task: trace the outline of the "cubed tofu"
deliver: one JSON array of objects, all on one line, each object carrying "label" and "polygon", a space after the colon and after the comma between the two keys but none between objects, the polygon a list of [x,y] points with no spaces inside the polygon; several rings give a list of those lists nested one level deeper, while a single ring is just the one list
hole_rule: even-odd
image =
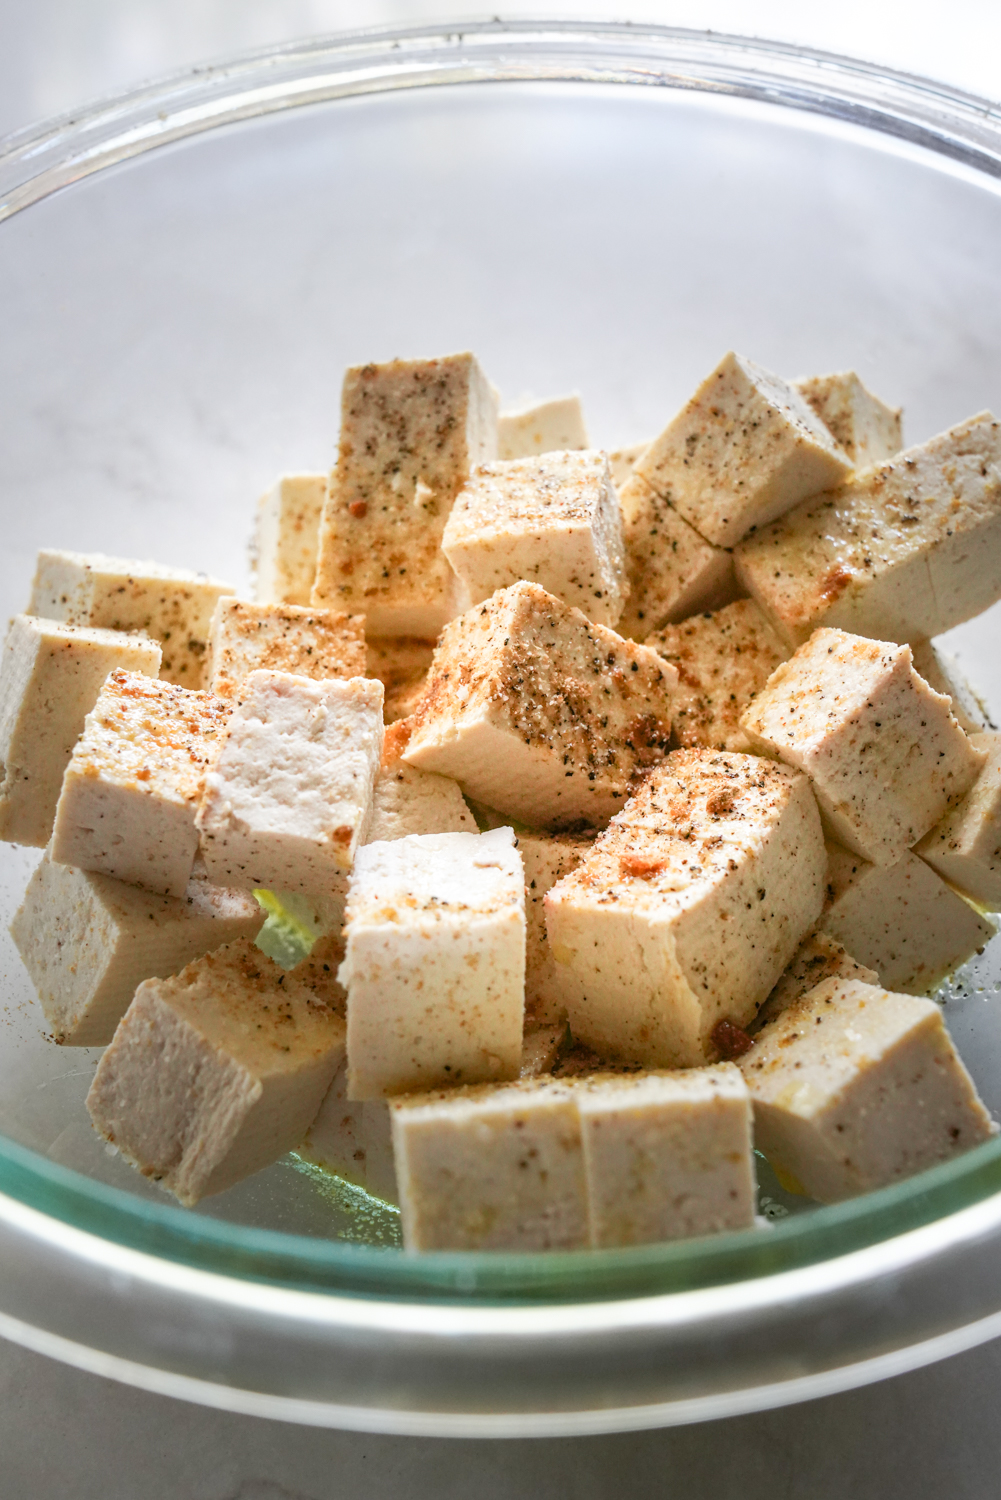
[{"label": "cubed tofu", "polygon": [[807,778],[769,760],[723,752],[680,750],[653,771],[575,869],[550,890],[545,900],[549,941],[557,961],[568,965],[583,985],[582,996],[568,1005],[573,1036],[602,1055],[654,1067],[689,1067],[716,1060],[721,1050],[714,1034],[722,1020],[741,1028],[751,1020],[820,914],[827,861],[819,817]]},{"label": "cubed tofu", "polygon": [[957,659],[930,640],[912,643],[912,652],[915,669],[934,690],[951,698],[953,715],[966,733],[972,735],[993,728],[983,701],[963,675]]},{"label": "cubed tofu", "polygon": [[202,852],[211,879],[246,890],[258,887],[301,894],[323,902],[338,877],[349,871],[369,820],[383,742],[381,683],[365,678],[314,680],[278,671],[254,671],[247,677],[206,780],[197,816]]},{"label": "cubed tofu", "polygon": [[123,670],[157,677],[162,652],[156,642],[110,630],[71,626],[20,614],[11,621],[0,665],[0,839],[43,848],[50,839],[63,777],[88,713],[93,709],[106,678],[112,671]]},{"label": "cubed tofu", "polygon": [[621,489],[631,477],[636,463],[650,445],[650,440],[610,450],[608,456],[612,479],[617,491]]},{"label": "cubed tofu", "polygon": [[339,978],[348,992],[348,1097],[369,1100],[443,1085],[517,1078],[520,1066],[524,1012],[525,919],[523,866],[510,828],[480,834],[454,833],[411,837],[364,846],[358,853],[351,879],[345,928],[346,956]]},{"label": "cubed tofu", "polygon": [[878,868],[832,842],[828,847],[827,904],[818,926],[842,944],[859,961],[876,971],[881,982],[895,991],[923,994],[932,992],[947,975],[985,946],[996,930],[916,855],[907,851],[891,869]]},{"label": "cubed tofu", "polygon": [[345,1024],[303,986],[245,939],[198,958],[174,977],[149,979],[140,985],[97,1069],[86,1103],[96,1129],[146,1176],[161,1182],[186,1206],[221,1191],[270,1164],[301,1143],[344,1056]]},{"label": "cubed tofu", "polygon": [[754,746],[809,774],[829,834],[838,842],[880,866],[891,866],[969,792],[985,760],[984,753],[976,749],[951,715],[950,699],[932,691],[914,670],[910,648],[851,635],[839,630],[821,628],[785,663],[779,666],[739,721]]},{"label": "cubed tofu", "polygon": [[282,604],[255,604],[226,595],[218,601],[210,629],[205,688],[231,703],[237,699],[246,677],[254,670],[280,671],[317,680],[366,676],[367,656],[364,634],[364,618],[333,611]]},{"label": "cubed tofu", "polygon": [[398,1099],[390,1107],[404,1243],[407,1250],[502,1250],[529,1251],[584,1248],[588,1241],[587,1205],[579,1116],[571,1088],[548,1080],[532,1080],[499,1087],[465,1088]]},{"label": "cubed tofu", "polygon": [[415,637],[369,637],[366,642],[367,658],[366,676],[377,678],[383,683],[385,691],[384,718],[387,725],[410,715],[416,708],[424,692],[435,649],[435,640]]},{"label": "cubed tofu", "polygon": [[526,1013],[532,1024],[540,1026],[565,1021],[571,1002],[583,1000],[583,984],[570,968],[555,961],[546,931],[545,896],[560,879],[575,869],[593,844],[593,838],[587,836],[542,834],[519,834],[518,845],[524,865],[526,896],[526,978],[525,991]]},{"label": "cubed tofu", "polygon": [[756,1145],[779,1170],[795,1179],[810,1197],[831,1203],[883,1186],[953,1157],[988,1139],[997,1131],[947,1033],[940,1010],[932,1002],[837,977],[824,982],[766,1026],[739,1065],[752,1095]]},{"label": "cubed tofu", "polygon": [[565,1020],[554,1024],[535,1025],[526,1016],[526,1025],[523,1038],[521,1063],[519,1073],[521,1079],[540,1077],[550,1074],[569,1044],[569,1031]]},{"label": "cubed tofu", "polygon": [[320,522],[328,488],[327,474],[288,474],[279,478],[258,503],[253,550],[255,597],[259,603],[278,603],[308,606],[316,573]]},{"label": "cubed tofu", "polygon": [[159,675],[166,681],[195,690],[203,686],[203,663],[211,620],[218,597],[236,592],[231,586],[200,573],[166,567],[155,563],[64,551],[40,550],[28,614],[72,624],[126,632],[144,631],[161,645],[162,657]]},{"label": "cubed tofu", "polygon": [[707,543],[664,497],[659,496],[637,472],[619,490],[629,592],[618,626],[621,635],[641,640],[668,623],[676,623],[698,612],[721,608],[739,596],[731,551]]},{"label": "cubed tofu", "polygon": [[442,545],[448,560],[466,588],[473,606],[497,591],[526,578],[598,623],[614,626],[622,612],[627,588],[621,517],[606,454],[591,450],[554,453],[478,466],[457,499],[445,528]]},{"label": "cubed tofu", "polygon": [[317,576],[310,603],[365,614],[370,634],[434,637],[463,607],[462,591],[440,547],[443,531],[454,501],[474,466],[497,457],[497,396],[471,353],[350,368],[344,379],[339,453],[321,523]]},{"label": "cubed tofu", "polygon": [[588,448],[589,442],[580,396],[572,394],[527,405],[501,413],[498,420],[498,458],[515,459],[534,456],[558,450],[579,450]]},{"label": "cubed tofu", "polygon": [[99,874],[57,864],[46,854],[35,870],[11,926],[12,936],[35,988],[53,1040],[72,1046],[103,1046],[109,1043],[139,984],[146,979],[174,974],[198,956],[240,938],[254,939],[265,917],[259,904],[244,893],[212,886],[201,873],[193,874],[183,898],[158,895]]},{"label": "cubed tofu", "polygon": [[856,961],[839,942],[825,933],[817,931],[809,936],[800,947],[759,1012],[753,1029],[758,1030],[827,979],[833,978],[858,980],[867,984],[880,985],[880,977],[875,971]]},{"label": "cubed tofu", "polygon": [[477,824],[456,782],[446,777],[410,766],[401,758],[410,738],[410,722],[405,720],[390,725],[384,737],[380,768],[374,787],[372,813],[364,842],[390,841],[407,836],[455,832],[477,833]]},{"label": "cubed tofu", "polygon": [[[184,897],[199,844],[195,820],[207,768],[229,719],[230,707],[209,694],[189,690],[133,672],[116,671],[108,678],[87,718],[65,772],[55,820],[51,852],[54,861],[103,874],[166,895]],[[210,878],[222,885],[233,885],[210,872]]]},{"label": "cubed tofu", "polygon": [[731,548],[753,529],[767,525],[808,497],[843,482],[852,472],[852,463],[810,405],[790,384],[741,356],[730,351],[636,464],[636,472],[709,542]]},{"label": "cubed tofu", "polygon": [[977,780],[965,798],[934,827],[916,847],[916,853],[946,880],[989,911],[1001,911],[1001,734],[995,732],[971,735],[971,743],[988,756]]},{"label": "cubed tofu", "polygon": [[1001,425],[988,411],[865,471],[794,511],[736,548],[737,578],[794,646],[802,642],[819,626],[839,627],[862,635],[904,642],[934,637],[982,612],[1001,595],[1001,578],[995,563],[1001,539]]},{"label": "cubed tofu", "polygon": [[867,389],[854,370],[804,378],[792,382],[793,386],[822,421],[857,470],[891,457],[902,449],[902,416],[900,408],[890,408]]},{"label": "cubed tofu", "polygon": [[752,1227],[755,1218],[756,1186],[752,1152],[752,1113],[749,1092],[739,1071],[732,1063],[680,1072],[655,1072],[623,1076],[601,1074],[573,1086],[580,1117],[589,1211],[590,1245],[601,1248],[660,1242]]},{"label": "cubed tofu", "polygon": [[427,691],[413,718],[413,731],[403,758],[412,765],[453,777],[468,795],[509,816],[539,828],[566,827],[578,822],[598,825],[624,804],[632,777],[662,756],[670,738],[670,695],[678,675],[652,651],[624,640],[529,582],[500,591],[447,626],[435,655]]},{"label": "cubed tofu", "polygon": [[679,685],[672,695],[674,731],[679,744],[747,752],[753,748],[739,720],[777,666],[791,654],[754,601],[744,598],[716,612],[696,615],[680,624],[667,626],[647,638],[644,642],[678,670]]},{"label": "cubed tofu", "polygon": [[388,1103],[383,1100],[354,1101],[347,1098],[347,1064],[342,1062],[299,1150],[300,1155],[384,1201],[395,1205],[399,1204]]}]

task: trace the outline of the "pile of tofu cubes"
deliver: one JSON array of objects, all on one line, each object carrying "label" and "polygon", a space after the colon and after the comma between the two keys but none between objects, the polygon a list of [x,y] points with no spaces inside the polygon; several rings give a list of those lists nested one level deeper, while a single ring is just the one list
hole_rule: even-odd
[{"label": "pile of tofu cubes", "polygon": [[[991,938],[1001,899],[1001,737],[933,639],[1001,596],[1001,425],[987,413],[902,452],[900,417],[848,373],[787,382],[731,352],[654,441],[609,453],[590,446],[575,396],[499,415],[497,394],[470,353],[349,369],[334,473],[283,476],[257,508],[254,600],[205,575],[98,555],[43,551],[27,611],[13,620],[0,669],[0,837],[45,850],[11,928],[55,1042],[105,1048],[86,1102],[97,1132],[188,1205],[295,1151],[399,1206],[409,1250],[614,1247],[754,1227],[756,1148],[789,1186],[825,1203],[882,1186],[983,1142],[996,1131],[928,994]],[[287,914],[305,938],[291,960],[269,957],[265,909]]]}]

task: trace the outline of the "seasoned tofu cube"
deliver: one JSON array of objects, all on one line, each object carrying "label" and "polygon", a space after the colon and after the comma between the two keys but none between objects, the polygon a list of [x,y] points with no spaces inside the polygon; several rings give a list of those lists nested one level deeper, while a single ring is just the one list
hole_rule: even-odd
[{"label": "seasoned tofu cube", "polygon": [[653,1067],[688,1067],[715,1060],[721,1050],[715,1032],[723,1020],[741,1028],[751,1020],[820,914],[827,861],[819,817],[808,779],[785,767],[747,755],[681,749],[653,771],[575,869],[550,890],[545,899],[549,940],[556,960],[569,966],[582,984],[582,994],[568,1006],[572,1035],[602,1055]]},{"label": "seasoned tofu cube", "polygon": [[261,604],[278,603],[308,606],[316,573],[320,522],[328,488],[328,476],[324,474],[293,474],[280,477],[258,503],[253,549],[255,598]]},{"label": "seasoned tofu cube", "polygon": [[541,1077],[550,1074],[569,1044],[569,1033],[565,1019],[557,1024],[536,1025],[526,1017],[526,1025],[523,1038],[521,1063],[519,1073],[521,1079]]},{"label": "seasoned tofu cube", "polygon": [[498,420],[498,458],[515,459],[534,456],[558,450],[581,450],[590,447],[580,396],[573,394],[535,403],[501,413]]},{"label": "seasoned tofu cube", "polygon": [[365,843],[396,840],[405,836],[456,832],[477,833],[477,825],[456,782],[446,777],[410,766],[401,758],[410,738],[411,724],[406,719],[390,726],[384,737],[380,769],[374,786],[372,814],[365,837]]},{"label": "seasoned tofu cube", "polygon": [[617,491],[621,489],[632,476],[635,464],[650,445],[650,440],[610,450],[608,456],[612,479]]},{"label": "seasoned tofu cube", "polygon": [[342,1063],[335,1074],[329,1089],[298,1151],[306,1159],[360,1187],[374,1197],[395,1205],[399,1203],[388,1103],[383,1100],[355,1101],[347,1097],[347,1063]]},{"label": "seasoned tofu cube", "polygon": [[933,1002],[836,977],[825,981],[765,1027],[739,1065],[753,1097],[755,1144],[777,1168],[797,1180],[807,1194],[822,1202],[833,1202],[886,1185],[956,1156],[997,1133],[945,1028],[941,1012]]},{"label": "seasoned tofu cube", "polygon": [[98,1067],[86,1103],[96,1129],[146,1176],[159,1181],[187,1206],[230,1187],[298,1146],[318,1111],[344,1053],[344,1022],[245,939],[195,960],[174,977],[149,979],[140,985]]},{"label": "seasoned tofu cube", "polygon": [[162,656],[157,642],[108,630],[68,625],[20,614],[11,621],[0,665],[0,839],[41,848],[49,842],[63,778],[77,739],[108,675],[118,669],[156,677]]},{"label": "seasoned tofu cube", "polygon": [[583,1000],[583,984],[567,966],[556,962],[546,932],[545,897],[555,884],[577,867],[592,845],[594,839],[587,835],[519,834],[518,845],[524,865],[526,900],[526,977],[525,990],[526,1014],[534,1025],[546,1025],[565,1021],[571,1002]]},{"label": "seasoned tofu cube", "polygon": [[416,708],[424,692],[435,649],[435,640],[416,637],[371,637],[366,640],[367,664],[365,675],[382,681],[385,691],[384,718],[387,725],[410,715]]},{"label": "seasoned tofu cube", "polygon": [[936,636],[980,613],[1000,596],[1001,581],[995,561],[1001,541],[1001,425],[988,411],[865,471],[797,509],[736,548],[737,578],[794,646],[802,642],[819,626],[839,627],[862,635],[904,642]]},{"label": "seasoned tofu cube", "polygon": [[756,1188],[752,1151],[750,1095],[739,1071],[732,1063],[680,1072],[657,1072],[623,1076],[601,1074],[573,1086],[580,1117],[589,1210],[590,1245],[601,1248],[659,1242],[751,1227],[754,1223]]},{"label": "seasoned tofu cube", "polygon": [[644,640],[651,632],[700,612],[723,607],[738,596],[732,552],[706,542],[685,519],[636,472],[619,490],[629,592],[618,626],[621,635]]},{"label": "seasoned tofu cube", "polygon": [[601,823],[625,802],[633,775],[660,758],[670,738],[670,693],[677,680],[675,671],[650,650],[624,640],[529,582],[500,591],[447,626],[435,655],[427,692],[413,718],[413,731],[403,757],[409,764],[453,777],[467,794],[504,814],[539,828]]},{"label": "seasoned tofu cube", "polygon": [[820,629],[785,663],[779,666],[739,721],[754,746],[809,774],[829,834],[838,842],[884,868],[893,865],[971,788],[985,760],[984,753],[976,749],[951,715],[949,699],[932,691],[913,669],[910,647],[853,636],[840,630]]},{"label": "seasoned tofu cube", "polygon": [[962,729],[971,736],[992,728],[987,711],[979,696],[964,677],[956,657],[927,640],[912,643],[912,654],[915,669],[934,691],[951,697],[951,711]]},{"label": "seasoned tofu cube", "polygon": [[894,990],[918,994],[931,993],[947,975],[985,946],[996,930],[916,855],[907,851],[893,868],[878,868],[832,842],[828,847],[827,902],[819,927],[842,944],[860,961],[877,972],[881,982]]},{"label": "seasoned tofu cube", "polygon": [[338,978],[348,991],[348,1097],[371,1099],[444,1085],[516,1078],[520,1067],[524,1010],[525,921],[523,866],[510,828],[481,834],[455,833],[408,837],[359,849],[350,885],[345,929],[346,957]]},{"label": "seasoned tofu cube", "polygon": [[752,748],[739,720],[775,669],[791,654],[755,603],[745,598],[713,613],[698,614],[680,624],[667,626],[647,638],[644,642],[678,670],[679,685],[671,696],[675,735],[680,744],[746,752]]},{"label": "seasoned tofu cube", "polygon": [[103,875],[57,864],[46,854],[35,869],[10,930],[36,991],[54,1041],[75,1046],[103,1046],[109,1043],[140,982],[173,974],[200,955],[242,937],[254,939],[265,917],[259,904],[244,893],[212,886],[201,873],[193,874],[183,898],[155,894]]},{"label": "seasoned tofu cube", "polygon": [[839,446],[858,470],[893,456],[903,447],[901,409],[889,407],[867,389],[853,370],[799,379],[791,383],[829,430]]},{"label": "seasoned tofu cube", "polygon": [[211,625],[206,666],[206,689],[229,702],[236,700],[247,677],[254,670],[280,671],[314,679],[362,677],[368,672],[363,618],[335,611],[280,604],[255,604],[228,596],[219,599]]},{"label": "seasoned tofu cube", "polygon": [[535,583],[597,623],[613,626],[621,615],[627,587],[620,512],[606,454],[592,450],[577,453],[563,452],[484,465],[476,468],[456,501],[445,528],[442,547],[474,605],[523,578]]},{"label": "seasoned tofu cube", "polygon": [[839,942],[824,932],[819,931],[810,935],[802,944],[759,1012],[754,1028],[758,1030],[827,979],[833,978],[858,980],[867,984],[880,985],[880,977],[875,971],[856,961]]},{"label": "seasoned tofu cube", "polygon": [[572,1089],[549,1080],[532,1080],[499,1087],[462,1088],[395,1100],[390,1108],[404,1242],[408,1250],[507,1250],[528,1251],[583,1248],[588,1242],[587,1204],[579,1117]]},{"label": "seasoned tofu cube", "polygon": [[437,359],[372,364],[347,370],[343,386],[340,448],[321,522],[318,567],[311,603],[365,614],[370,634],[432,637],[463,608],[461,589],[441,549],[442,534],[454,501],[475,466],[497,457],[496,395],[473,356],[465,352]]},{"label": "seasoned tofu cube", "polygon": [[301,894],[323,902],[339,875],[349,872],[370,815],[383,738],[381,684],[365,678],[314,680],[277,671],[256,671],[247,676],[205,783],[197,818],[203,856],[211,879],[248,890],[257,887]]},{"label": "seasoned tofu cube", "polygon": [[806,498],[841,483],[852,472],[851,462],[807,401],[791,385],[733,351],[726,356],[637,463],[636,472],[710,543],[730,548],[754,529],[768,524]]},{"label": "seasoned tofu cube", "polygon": [[1001,734],[996,732],[971,735],[971,743],[988,756],[983,768],[968,795],[939,822],[916,847],[916,853],[946,880],[990,911],[1001,911]]},{"label": "seasoned tofu cube", "polygon": [[202,688],[203,661],[211,621],[218,597],[236,592],[231,586],[202,574],[139,561],[64,551],[41,550],[39,555],[28,614],[72,624],[126,632],[145,632],[162,646],[160,676],[166,681],[195,690]]},{"label": "seasoned tofu cube", "polygon": [[[108,875],[165,895],[184,897],[199,844],[195,820],[207,767],[229,718],[229,707],[208,693],[188,690],[132,672],[116,671],[110,675],[86,721],[65,773],[55,819],[51,852],[53,861]],[[233,885],[210,872],[210,878],[222,885]]]}]

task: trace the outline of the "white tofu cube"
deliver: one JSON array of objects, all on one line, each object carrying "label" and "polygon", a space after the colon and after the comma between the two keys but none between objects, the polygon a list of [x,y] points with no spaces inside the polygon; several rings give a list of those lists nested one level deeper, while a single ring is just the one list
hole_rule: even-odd
[{"label": "white tofu cube", "polygon": [[395,840],[406,836],[456,832],[477,833],[477,825],[456,782],[446,777],[410,766],[401,758],[410,738],[410,723],[404,719],[390,726],[384,737],[380,769],[374,786],[372,814],[365,837],[365,843]]},{"label": "white tofu cube", "polygon": [[435,640],[416,637],[371,637],[366,640],[367,664],[365,675],[381,680],[385,688],[384,721],[388,725],[411,714],[416,708],[424,692],[435,649]]},{"label": "white tofu cube", "polygon": [[390,1107],[405,1248],[409,1250],[507,1250],[528,1251],[583,1248],[588,1242],[587,1207],[579,1118],[572,1090],[547,1079],[495,1087],[465,1088],[395,1100]]},{"label": "white tofu cube", "polygon": [[972,735],[992,728],[984,703],[963,675],[956,657],[926,640],[912,643],[913,662],[916,671],[935,691],[950,697],[953,716],[967,734]]},{"label": "white tofu cube", "polygon": [[680,624],[667,626],[647,638],[644,642],[678,670],[679,685],[671,696],[675,737],[682,746],[697,746],[746,752],[753,748],[739,720],[774,671],[791,654],[753,600],[743,598],[716,612],[696,615]]},{"label": "white tofu cube", "polygon": [[612,479],[617,491],[621,489],[632,476],[635,464],[650,445],[650,440],[610,450],[608,456]]},{"label": "white tofu cube", "polygon": [[736,548],[737,578],[794,646],[820,626],[832,626],[880,639],[911,641],[938,635],[983,611],[1001,595],[1001,581],[995,561],[1001,542],[1001,426],[988,411],[859,474],[855,478],[805,504]]},{"label": "white tofu cube", "polygon": [[501,413],[498,420],[498,458],[515,459],[534,456],[558,450],[581,450],[590,447],[580,396],[573,394],[535,403]]},{"label": "white tofu cube", "polygon": [[592,845],[593,839],[588,836],[532,834],[519,834],[518,845],[524,865],[526,899],[526,971],[525,992],[526,1014],[537,1027],[565,1022],[570,1005],[583,999],[583,982],[564,964],[556,963],[546,932],[545,897],[555,884],[577,867]]},{"label": "white tofu cube", "polygon": [[258,503],[253,550],[255,597],[259,603],[279,603],[308,606],[316,573],[320,523],[328,488],[328,476],[324,474],[293,474],[280,477]]},{"label": "white tofu cube", "polygon": [[913,669],[910,647],[866,639],[833,629],[819,629],[785,664],[779,666],[739,721],[753,744],[809,775],[828,831],[836,841],[884,868],[892,865],[969,791],[984,762],[984,752],[976,750],[951,715],[949,699],[932,691]]},{"label": "white tofu cube", "polygon": [[195,819],[207,767],[229,718],[229,707],[205,692],[196,692],[130,672],[116,671],[109,677],[86,721],[65,773],[55,819],[50,856],[57,862],[96,872],[167,895],[184,897],[198,847]]},{"label": "white tofu cube", "polygon": [[27,613],[62,622],[128,632],[144,631],[162,646],[161,678],[194,691],[202,687],[203,661],[211,621],[218,597],[236,592],[231,586],[200,573],[166,567],[155,563],[64,551],[41,550]]},{"label": "white tofu cube", "polygon": [[281,672],[255,671],[247,677],[205,781],[196,821],[208,875],[220,884],[294,892],[324,902],[339,876],[350,870],[370,815],[383,738],[381,684],[365,678],[314,680]]},{"label": "white tofu cube", "polygon": [[916,846],[916,853],[946,880],[989,911],[1001,911],[1001,733],[973,734],[971,743],[988,756],[977,780],[964,799],[943,818]]},{"label": "white tofu cube", "polygon": [[350,885],[345,931],[346,957],[339,976],[348,993],[348,1096],[353,1099],[372,1099],[442,1085],[516,1078],[520,1067],[524,1010],[525,921],[523,868],[510,828],[482,834],[457,833],[409,837],[365,846],[358,853]]},{"label": "white tofu cube", "polygon": [[839,446],[858,470],[893,456],[902,449],[902,431],[901,410],[889,407],[867,389],[853,370],[799,379],[791,383],[829,430]]},{"label": "white tofu cube", "polygon": [[827,901],[819,927],[846,947],[857,959],[877,972],[881,982],[895,991],[923,994],[932,992],[946,976],[986,945],[996,930],[916,855],[907,851],[893,868],[878,868],[832,842],[828,847]]},{"label": "white tofu cube", "polygon": [[637,463],[636,472],[710,543],[730,548],[755,528],[765,526],[810,496],[839,484],[851,474],[852,464],[814,410],[790,384],[732,351],[726,356]]},{"label": "white tofu cube", "polygon": [[198,958],[175,977],[150,979],[141,984],[100,1063],[86,1101],[95,1128],[146,1176],[163,1183],[186,1206],[226,1189],[298,1146],[318,1111],[344,1053],[344,1022],[245,939]]},{"label": "white tofu cube", "polygon": [[413,731],[403,757],[409,764],[453,777],[468,795],[510,817],[539,828],[601,823],[625,802],[630,781],[639,770],[659,759],[670,738],[670,695],[677,674],[652,651],[626,641],[531,583],[518,583],[470,610],[445,629],[435,657],[425,696],[413,717]]},{"label": "white tofu cube", "polygon": [[388,1103],[382,1100],[354,1101],[347,1097],[347,1063],[342,1063],[335,1074],[329,1089],[298,1153],[308,1160],[360,1187],[373,1196],[396,1206],[399,1202]]},{"label": "white tofu cube", "polygon": [[740,1064],[753,1100],[756,1144],[769,1160],[819,1202],[832,1202],[884,1186],[956,1156],[997,1132],[947,1034],[940,1010],[931,1002],[850,980],[830,979],[813,990],[764,1028]]},{"label": "white tofu cube", "polygon": [[120,669],[157,677],[161,655],[158,643],[108,630],[70,626],[20,614],[11,621],[0,665],[0,839],[41,848],[49,842],[64,774],[79,735],[109,673]]},{"label": "white tofu cube", "polygon": [[340,448],[321,525],[317,573],[311,604],[364,613],[370,634],[432,637],[464,607],[460,587],[441,549],[442,534],[453,502],[475,465],[497,457],[496,395],[471,353],[428,360],[391,362],[348,369],[343,385]]},{"label": "white tofu cube", "polygon": [[36,867],[10,930],[36,991],[54,1041],[75,1046],[103,1046],[109,1043],[140,982],[173,974],[199,955],[240,938],[254,939],[263,922],[264,910],[246,894],[213,886],[200,874],[193,875],[182,898],[158,895],[105,876],[57,864],[47,854]]},{"label": "white tofu cube", "polygon": [[366,676],[367,654],[364,636],[364,618],[333,611],[281,604],[254,604],[228,596],[219,599],[211,625],[205,674],[205,687],[218,697],[235,702],[248,675],[255,670],[281,671],[317,680]]},{"label": "white tofu cube", "polygon": [[568,1006],[572,1035],[604,1056],[655,1067],[688,1067],[715,1060],[721,1050],[716,1034],[722,1021],[741,1027],[751,1020],[820,914],[827,861],[819,817],[807,778],[769,761],[724,752],[680,750],[653,771],[576,868],[549,891],[545,901],[549,940],[556,960],[569,966],[583,985],[583,995]]},{"label": "white tofu cube", "polygon": [[581,452],[553,452],[542,456],[477,466],[456,501],[444,531],[442,548],[474,605],[523,578],[537,584],[597,623],[613,626],[621,615],[627,588],[620,511],[605,453],[592,450]]},{"label": "white tofu cube", "polygon": [[804,941],[760,1010],[751,1031],[758,1030],[827,979],[858,980],[867,984],[880,985],[880,977],[874,970],[856,961],[839,942],[824,932],[818,930]]},{"label": "white tofu cube", "polygon": [[752,1113],[749,1092],[739,1071],[732,1063],[680,1072],[659,1072],[620,1076],[601,1074],[573,1086],[580,1117],[589,1209],[590,1245],[600,1248],[660,1242],[752,1227],[755,1219],[756,1185],[752,1152]]}]

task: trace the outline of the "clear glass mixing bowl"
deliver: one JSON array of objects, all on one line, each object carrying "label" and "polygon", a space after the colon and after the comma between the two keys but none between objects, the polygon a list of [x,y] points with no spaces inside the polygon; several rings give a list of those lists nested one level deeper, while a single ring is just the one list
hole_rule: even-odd
[{"label": "clear glass mixing bowl", "polygon": [[[457,32],[369,33],[289,47],[189,73],[8,140],[0,151],[2,609],[21,609],[39,545],[151,557],[246,583],[245,546],[255,499],[279,471],[330,464],[343,367],[363,360],[472,347],[508,398],[580,388],[595,441],[611,446],[652,435],[728,346],[790,376],[854,366],[883,398],[904,404],[908,439],[919,440],[1001,397],[1001,120],[993,107],[931,84],[788,47],[643,26],[481,23]],[[291,1159],[189,1213],[129,1170],[92,1135],[82,1103],[97,1055],[46,1044],[31,987],[5,931],[0,939],[0,1331],[79,1364],[192,1399],[301,1420],[408,1432],[576,1432],[678,1421],[797,1399],[916,1364],[991,1335],[1001,1306],[1001,1141],[881,1194],[824,1210],[787,1197],[762,1166],[764,1227],[750,1234],[615,1253],[407,1256],[399,1249],[395,1213]],[[993,944],[943,994],[950,1026],[989,1106],[1001,1115],[1001,944]],[[954,633],[951,645],[989,700],[1001,707],[997,610]],[[0,905],[9,919],[37,854],[0,849]]]}]

